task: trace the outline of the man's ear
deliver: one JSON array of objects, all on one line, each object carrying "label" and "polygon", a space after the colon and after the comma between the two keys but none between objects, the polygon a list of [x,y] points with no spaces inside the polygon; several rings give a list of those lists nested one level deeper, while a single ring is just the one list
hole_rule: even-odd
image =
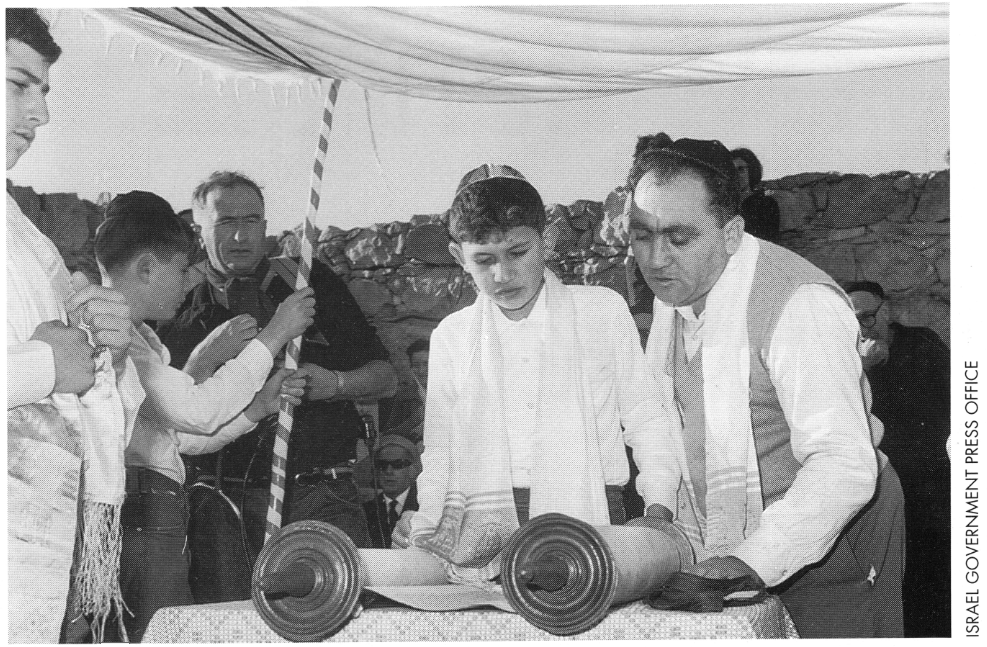
[{"label": "man's ear", "polygon": [[465,268],[465,258],[460,244],[454,241],[450,241],[448,248],[450,253],[459,265]]},{"label": "man's ear", "polygon": [[729,255],[733,255],[739,249],[744,232],[744,220],[742,216],[736,215],[728,221],[724,227],[725,244],[726,250]]},{"label": "man's ear", "polygon": [[560,234],[559,229],[554,222],[545,228],[542,236],[544,244],[544,250],[546,255],[554,251],[556,245]]}]

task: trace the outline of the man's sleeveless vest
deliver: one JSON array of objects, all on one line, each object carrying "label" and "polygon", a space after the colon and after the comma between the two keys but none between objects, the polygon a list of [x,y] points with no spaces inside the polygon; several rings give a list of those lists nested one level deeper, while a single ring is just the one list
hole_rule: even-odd
[{"label": "man's sleeveless vest", "polygon": [[[807,284],[826,284],[843,295],[833,279],[798,255],[779,246],[759,240],[760,249],[749,299],[747,316],[750,351],[750,405],[753,433],[758,460],[763,501],[765,508],[785,495],[801,466],[791,451],[791,433],[768,370],[767,361],[773,334],[784,309],[794,292],[801,286]],[[690,406],[689,411],[683,411],[683,418],[695,425],[694,431],[686,430],[687,436],[698,432],[703,439],[705,433],[705,410],[695,411],[695,404],[703,399],[685,398],[678,403],[684,408]],[[698,384],[693,387],[702,391],[701,370]]]}]

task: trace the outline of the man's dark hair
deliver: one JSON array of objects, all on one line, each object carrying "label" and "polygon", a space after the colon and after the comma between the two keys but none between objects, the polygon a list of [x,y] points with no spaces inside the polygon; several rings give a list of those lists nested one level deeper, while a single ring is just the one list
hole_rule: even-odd
[{"label": "man's dark hair", "polygon": [[236,171],[218,171],[211,174],[208,179],[197,186],[193,192],[192,198],[193,204],[204,205],[209,194],[213,191],[219,189],[225,189],[240,186],[244,186],[249,188],[256,192],[263,205],[264,197],[261,189],[256,182],[244,174]]},{"label": "man's dark hair", "polygon": [[54,64],[63,52],[51,35],[48,22],[39,15],[36,9],[30,8],[7,8],[5,13],[6,27],[6,39],[20,41],[32,48],[50,65]]},{"label": "man's dark hair", "polygon": [[740,193],[733,180],[735,176],[725,176],[710,166],[675,153],[666,146],[641,150],[636,152],[632,167],[628,175],[627,187],[632,193],[640,181],[646,174],[653,173],[658,184],[666,184],[675,178],[688,173],[692,173],[702,180],[710,197],[710,209],[722,227],[739,213]]},{"label": "man's dark hair", "polygon": [[470,184],[458,193],[449,212],[449,235],[458,243],[466,242],[481,243],[488,241],[494,234],[505,234],[514,227],[527,226],[542,234],[546,224],[545,208],[539,193],[526,181],[509,177],[495,177]]},{"label": "man's dark hair", "polygon": [[198,246],[198,240],[192,227],[176,215],[168,202],[153,193],[141,191],[135,191],[115,197],[106,207],[106,219],[97,230],[95,240],[95,251],[98,262],[108,271],[114,271],[122,267],[141,254],[151,252],[162,262],[170,262],[177,253],[186,253],[191,261]]},{"label": "man's dark hair", "polygon": [[422,352],[429,352],[429,339],[416,339],[407,349],[406,351],[409,361],[415,353]]},{"label": "man's dark hair", "polygon": [[747,164],[749,188],[753,189],[760,183],[763,176],[763,169],[762,165],[754,152],[747,148],[736,148],[731,151],[732,158],[741,158]]},{"label": "man's dark hair", "polygon": [[853,281],[842,283],[843,289],[848,295],[854,292],[868,292],[883,300],[885,299],[885,293],[881,285],[878,283],[870,281]]}]

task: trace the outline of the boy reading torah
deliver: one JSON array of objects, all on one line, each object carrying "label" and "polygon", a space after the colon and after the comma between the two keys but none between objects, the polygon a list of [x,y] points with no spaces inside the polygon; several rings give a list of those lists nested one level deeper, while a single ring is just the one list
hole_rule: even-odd
[{"label": "boy reading torah", "polygon": [[418,478],[419,512],[404,514],[394,533],[395,546],[418,546],[446,560],[452,581],[483,582],[499,575],[498,554],[519,524],[544,513],[557,512],[597,525],[626,523],[622,492],[630,477],[625,444],[630,446],[640,471],[636,486],[647,504],[670,520],[674,496],[657,487],[665,470],[677,473],[667,413],[656,398],[655,384],[646,365],[635,325],[621,296],[606,287],[564,285],[545,265],[546,254],[553,249],[558,231],[548,226],[541,196],[522,174],[508,166],[485,165],[468,173],[460,183],[449,215],[450,252],[475,281],[479,294],[476,303],[443,319],[432,335],[424,430],[423,472]]}]

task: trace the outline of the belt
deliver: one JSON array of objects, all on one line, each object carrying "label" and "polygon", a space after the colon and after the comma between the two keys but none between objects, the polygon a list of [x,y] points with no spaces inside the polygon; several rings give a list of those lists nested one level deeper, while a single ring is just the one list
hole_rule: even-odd
[{"label": "belt", "polygon": [[321,482],[326,481],[337,480],[345,478],[351,478],[353,474],[353,468],[348,462],[331,468],[319,468],[306,472],[296,474],[293,479],[296,486],[307,487],[316,485]]},{"label": "belt", "polygon": [[185,492],[183,486],[172,479],[148,468],[131,467],[126,469],[126,480],[125,489],[127,494],[161,494],[179,497],[185,497]]}]

